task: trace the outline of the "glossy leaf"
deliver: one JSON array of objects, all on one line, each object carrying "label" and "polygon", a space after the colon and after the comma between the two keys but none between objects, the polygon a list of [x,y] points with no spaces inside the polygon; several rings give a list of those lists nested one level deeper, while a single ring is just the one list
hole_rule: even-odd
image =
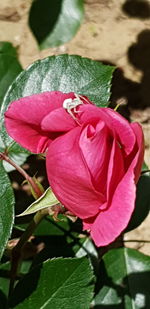
[{"label": "glossy leaf", "polygon": [[0,259],[2,255],[9,237],[10,235],[14,219],[14,197],[13,192],[8,176],[3,167],[2,162],[0,162],[0,203],[1,207],[0,214]]},{"label": "glossy leaf", "polygon": [[50,188],[48,188],[40,198],[39,198],[30,205],[24,212],[19,215],[20,216],[22,216],[32,214],[36,212],[45,208],[49,208],[57,204],[59,204],[59,202]]},{"label": "glossy leaf", "polygon": [[[16,48],[14,48],[12,44],[8,42],[0,42],[0,107],[1,105],[4,97],[9,87],[12,83],[14,80],[22,70],[22,68],[17,58],[17,53]],[[12,144],[14,145],[10,144],[9,150],[7,147],[7,152],[12,160],[13,160],[19,165],[23,164],[28,156],[29,152],[28,153],[15,143]],[[0,133],[0,151],[5,153],[6,147],[1,138],[1,130]],[[7,172],[8,172],[14,169],[12,166],[5,162],[3,162],[4,167]],[[7,146],[9,145],[8,143]]]},{"label": "glossy leaf", "polygon": [[82,240],[84,240],[84,242],[82,246],[80,246],[80,247],[77,251],[76,253],[76,257],[82,257],[87,255],[87,254],[93,257],[95,257],[95,259],[98,259],[98,253],[95,246],[94,245],[91,239],[90,238],[86,238]]},{"label": "glossy leaf", "polygon": [[[52,56],[38,61],[33,64],[28,68],[21,73],[18,78],[14,81],[6,95],[3,101],[1,116],[1,121],[3,124],[3,116],[10,102],[22,97],[46,91],[58,90],[66,93],[72,91],[79,94],[85,95],[95,103],[99,106],[107,106],[110,95],[111,80],[114,67],[106,65],[101,64],[101,63],[87,58],[83,58],[79,56],[65,55],[60,55],[58,56]],[[6,132],[3,126],[1,133],[1,137],[5,145],[9,145],[12,140],[6,133]]]},{"label": "glossy leaf", "polygon": [[3,98],[8,88],[14,80],[18,74],[22,71],[22,68],[17,58],[17,55],[16,50],[12,45],[11,43],[7,42],[0,42],[0,105],[1,105]]},{"label": "glossy leaf", "polygon": [[133,249],[122,248],[120,249],[114,249],[105,254],[102,259],[100,267],[100,271],[99,280],[97,288],[97,294],[94,301],[95,303],[94,309],[105,309],[109,308],[124,309],[138,309],[143,308],[148,309],[150,302],[150,287],[149,283],[150,273],[150,257],[143,254]]},{"label": "glossy leaf", "polygon": [[13,294],[11,302],[11,307],[18,309],[40,309],[44,308],[47,309],[51,308],[55,309],[59,308],[64,309],[89,309],[91,300],[93,293],[93,274],[90,263],[87,258],[71,259],[72,258],[65,259],[59,258],[57,259],[49,260],[40,265],[36,267],[19,282],[16,287]]},{"label": "glossy leaf", "polygon": [[82,22],[83,18],[83,0],[41,0],[37,0],[33,2],[30,12],[29,23],[30,27],[38,42],[41,49],[57,46],[61,45],[70,40],[71,40],[78,30]]},{"label": "glossy leaf", "polygon": [[137,193],[136,200],[135,209],[125,232],[127,232],[134,229],[140,225],[144,220],[149,213],[150,209],[150,173],[148,172],[146,173],[145,173],[141,176],[137,185]]}]

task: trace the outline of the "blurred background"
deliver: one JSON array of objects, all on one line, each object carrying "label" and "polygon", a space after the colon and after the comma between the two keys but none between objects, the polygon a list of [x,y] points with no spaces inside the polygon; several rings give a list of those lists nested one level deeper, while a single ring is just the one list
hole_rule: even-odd
[{"label": "blurred background", "polygon": [[[56,55],[64,53],[75,54],[114,65],[117,67],[113,77],[111,103],[112,107],[121,101],[122,103],[119,111],[132,121],[136,121],[140,122],[143,128],[145,137],[145,162],[150,169],[150,0],[84,0],[84,19],[78,31],[71,41],[57,47],[52,47],[44,49],[40,51],[36,39],[29,26],[29,13],[33,0],[0,0],[0,41],[10,41],[17,49],[20,64],[25,68],[38,59],[41,59],[51,55]],[[150,255],[150,244],[147,242],[150,238],[150,231],[149,227],[150,221],[150,215],[140,227],[126,234],[125,238],[128,242],[126,246],[138,249],[142,252]],[[53,7],[56,3],[61,4],[61,1],[55,1],[49,0],[51,3],[51,15],[53,18]],[[135,242],[130,240],[138,240]]]}]

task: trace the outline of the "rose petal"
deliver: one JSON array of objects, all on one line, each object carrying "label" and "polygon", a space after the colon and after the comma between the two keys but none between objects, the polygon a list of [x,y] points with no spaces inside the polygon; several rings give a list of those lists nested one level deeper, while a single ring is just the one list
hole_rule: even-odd
[{"label": "rose petal", "polygon": [[105,193],[106,188],[107,174],[108,166],[110,155],[112,144],[112,139],[109,135],[109,131],[107,127],[103,121],[99,121],[96,125],[95,123],[95,127],[91,124],[92,125],[87,125],[81,133],[79,144],[86,162],[88,168],[91,174],[95,188],[99,191]]},{"label": "rose petal", "polygon": [[79,112],[78,116],[81,123],[88,123],[94,120],[96,121],[100,120],[104,121],[107,126],[111,129],[112,133],[114,132],[115,138],[124,146],[125,150],[125,151],[128,155],[132,150],[134,146],[135,142],[135,136],[129,122],[123,117],[119,114],[113,110],[109,108],[99,108],[91,104],[84,104],[79,107],[80,114]]},{"label": "rose petal", "polygon": [[42,130],[50,132],[65,132],[70,130],[76,127],[77,125],[77,123],[65,109],[61,107],[62,108],[56,109],[54,110],[45,117],[43,119],[41,124]]},{"label": "rose petal", "polygon": [[123,150],[117,141],[114,138],[112,149],[110,156],[109,164],[108,168],[107,185],[107,206],[108,208],[110,203],[116,188],[118,184],[121,180],[125,173],[124,163]]},{"label": "rose petal", "polygon": [[128,170],[118,185],[114,193],[110,206],[103,211],[101,211],[97,217],[90,221],[85,220],[84,227],[85,230],[87,228],[91,230],[91,236],[97,246],[103,246],[107,245],[116,239],[120,234],[126,227],[131,217],[132,213],[134,209],[136,193],[135,177],[134,170],[138,163],[139,158],[141,155],[141,148],[139,148]]},{"label": "rose petal", "polygon": [[99,210],[99,206],[104,202],[104,198],[102,194],[97,192],[94,188],[91,180],[91,176],[88,169],[81,151],[79,145],[79,139],[82,128],[78,127],[58,138],[50,144],[47,155],[46,163],[47,167],[48,178],[55,195],[62,204],[73,213],[81,218],[87,218],[96,214]]},{"label": "rose petal", "polygon": [[116,239],[125,228],[127,225],[133,212],[135,200],[135,193],[136,189],[133,180],[133,171],[126,174],[122,181],[119,184],[114,194],[110,207],[99,214],[94,222],[91,227],[91,236],[97,246],[103,246],[107,245]]},{"label": "rose petal", "polygon": [[134,146],[136,140],[130,124],[126,119],[117,112],[112,109],[108,108],[103,109],[103,111],[105,111],[106,114],[110,116],[112,128],[113,126],[114,128],[117,136],[117,133],[120,140],[121,145],[124,146],[126,154],[129,154],[132,150]]},{"label": "rose petal", "polygon": [[8,109],[5,114],[5,125],[8,132],[11,137],[21,145],[31,151],[37,153],[44,152],[48,145],[50,139],[54,139],[55,135],[50,136],[49,132],[42,131],[41,126],[41,122],[44,117],[52,111],[62,106],[64,100],[71,97],[74,97],[74,93],[63,94],[62,92],[56,91],[46,92],[22,98],[13,102],[9,105]]}]

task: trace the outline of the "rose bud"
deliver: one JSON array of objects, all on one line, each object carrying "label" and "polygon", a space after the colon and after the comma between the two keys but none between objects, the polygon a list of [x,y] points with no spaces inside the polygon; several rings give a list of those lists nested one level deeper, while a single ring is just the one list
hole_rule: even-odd
[{"label": "rose bud", "polygon": [[34,153],[41,153],[46,152],[46,166],[49,183],[54,193],[60,202],[70,211],[83,220],[83,229],[89,230],[92,238],[97,246],[104,246],[115,240],[126,227],[131,217],[135,206],[136,190],[136,184],[140,175],[143,160],[144,146],[143,135],[141,127],[138,123],[130,123],[117,112],[109,108],[99,108],[82,95],[78,95],[72,92],[67,94],[57,91],[52,91],[25,97],[11,103],[8,108],[5,114],[5,124],[8,134],[17,142],[22,146]]}]

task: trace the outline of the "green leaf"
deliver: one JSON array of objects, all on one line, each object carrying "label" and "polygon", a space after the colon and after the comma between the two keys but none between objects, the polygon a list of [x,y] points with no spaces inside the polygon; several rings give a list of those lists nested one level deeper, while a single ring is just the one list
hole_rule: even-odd
[{"label": "green leaf", "polygon": [[18,283],[14,291],[11,302],[11,307],[18,309],[36,309],[45,308],[59,309],[57,308],[66,309],[89,309],[91,300],[93,293],[93,274],[90,263],[87,258],[83,257],[78,259],[77,258],[71,259],[72,258],[64,259],[60,258],[47,261],[35,268]]},{"label": "green leaf", "polygon": [[[1,123],[3,123],[3,116],[10,102],[26,96],[41,92],[48,91],[58,90],[67,93],[72,91],[79,94],[85,95],[95,103],[99,106],[107,106],[110,95],[110,91],[112,74],[114,70],[113,66],[104,65],[99,62],[87,58],[83,58],[79,56],[65,55],[60,55],[58,56],[53,56],[37,61],[28,68],[22,72],[12,84],[3,101],[2,109],[1,114]],[[1,136],[3,141],[5,145],[9,145],[12,140],[7,134],[3,125],[1,131]]]},{"label": "green leaf", "polygon": [[78,30],[82,22],[83,18],[84,11],[83,6],[83,0],[43,0],[35,0],[32,5],[29,18],[29,24],[33,33],[35,36],[39,44],[41,49],[58,46],[63,44],[68,41],[71,40]]},{"label": "green leaf", "polygon": [[4,293],[3,294],[7,297],[9,289],[10,277],[9,279],[8,273],[10,270],[10,262],[7,262],[0,265],[0,291]]},{"label": "green leaf", "polygon": [[63,216],[63,218],[58,221],[54,221],[52,217],[47,216],[45,219],[43,219],[37,227],[35,231],[34,235],[39,236],[45,235],[46,236],[64,236],[66,233],[67,235],[69,230],[70,232],[70,222],[67,218]]},{"label": "green leaf", "polygon": [[0,106],[6,92],[8,88],[14,80],[18,74],[22,71],[22,68],[17,58],[16,50],[12,45],[11,43],[5,42],[0,42]]},{"label": "green leaf", "polygon": [[79,248],[76,252],[76,257],[82,257],[87,255],[88,254],[90,256],[95,257],[93,258],[98,259],[98,253],[95,246],[94,245],[91,239],[87,238],[83,238],[83,245],[79,247]]},{"label": "green leaf", "polygon": [[146,171],[149,170],[149,169],[146,163],[144,162],[143,161],[142,170],[142,171]]},{"label": "green leaf", "polygon": [[2,165],[2,162],[0,162],[0,199],[1,203],[0,218],[0,259],[2,255],[9,237],[11,232],[14,219],[14,197],[12,188],[7,174],[4,169]]},{"label": "green leaf", "polygon": [[137,193],[136,200],[135,209],[128,225],[125,231],[126,232],[127,232],[134,229],[140,225],[144,220],[149,213],[150,207],[150,173],[148,172],[144,174],[140,177],[140,178],[137,185]]},{"label": "green leaf", "polygon": [[[61,236],[67,234],[70,229],[70,222],[67,217],[64,217],[59,220],[61,221],[54,221],[52,217],[48,216],[44,218],[37,227],[33,234],[36,236],[55,236],[53,235]],[[29,224],[21,223],[23,224],[19,223],[15,225],[15,228],[20,230],[24,232],[28,225]],[[60,215],[59,216],[60,218]]]},{"label": "green leaf", "polygon": [[1,41],[0,44],[0,54],[5,54],[10,55],[16,57],[17,57],[17,53],[16,48],[12,47],[14,46],[9,42],[5,42]]},{"label": "green leaf", "polygon": [[[3,152],[5,150],[5,146],[1,138],[1,135],[0,138],[0,152]],[[0,131],[0,133],[1,133],[1,132]]]},{"label": "green leaf", "polygon": [[[11,43],[7,42],[0,42],[0,106],[2,105],[3,99],[9,87],[12,83],[16,77],[22,70],[22,68],[17,58],[17,54],[16,50]],[[9,154],[10,158],[14,160],[18,165],[20,165],[24,163],[28,155],[27,152],[23,151],[23,149],[15,143],[14,142],[12,146],[10,143],[10,149],[7,149],[7,153]],[[2,140],[1,137],[1,130],[0,132],[0,150],[1,152],[5,152],[6,148],[9,144],[5,145]],[[3,162],[4,167],[7,172],[8,172],[14,169],[11,165],[6,162]]]},{"label": "green leaf", "polygon": [[149,283],[150,273],[150,257],[143,254],[133,249],[122,248],[120,249],[114,249],[105,254],[102,259],[100,267],[100,274],[97,294],[94,301],[95,303],[95,309],[105,309],[109,308],[124,309],[138,309],[143,308],[148,309],[150,302],[150,287]]},{"label": "green leaf", "polygon": [[52,206],[53,206],[60,203],[55,196],[51,188],[47,188],[47,189],[42,196],[32,203],[24,212],[17,216],[22,216],[32,214],[42,209],[49,208]]}]

